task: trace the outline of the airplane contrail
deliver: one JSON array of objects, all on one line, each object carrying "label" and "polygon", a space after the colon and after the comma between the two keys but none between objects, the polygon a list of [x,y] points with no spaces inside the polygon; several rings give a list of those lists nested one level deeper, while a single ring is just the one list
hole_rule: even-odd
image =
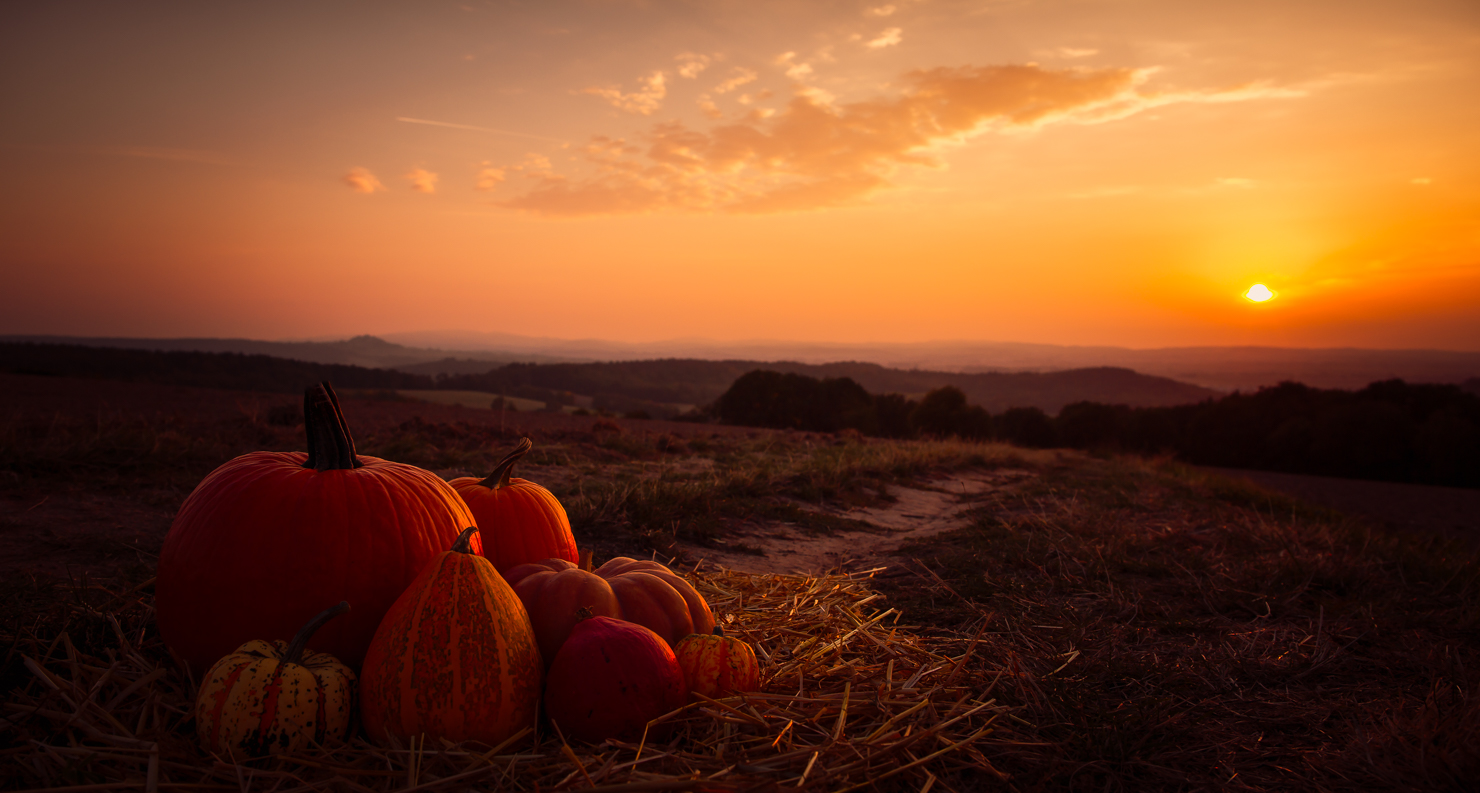
[{"label": "airplane contrail", "polygon": [[396,120],[402,122],[488,132],[562,143],[567,143],[564,140],[527,133],[470,125],[405,117],[397,117]]}]

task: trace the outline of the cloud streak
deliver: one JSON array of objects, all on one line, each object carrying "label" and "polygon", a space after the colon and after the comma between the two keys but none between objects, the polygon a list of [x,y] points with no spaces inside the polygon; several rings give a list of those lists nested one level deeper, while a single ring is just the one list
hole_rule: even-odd
[{"label": "cloud streak", "polygon": [[561,139],[520,132],[479,126],[406,117],[397,117],[396,121],[408,123],[458,129],[487,132],[505,135],[562,143],[567,142]]},{"label": "cloud streak", "polygon": [[639,79],[640,89],[626,94],[620,88],[610,87],[591,87],[584,89],[579,93],[589,94],[601,97],[613,106],[630,113],[645,115],[649,115],[658,110],[667,91],[665,72],[655,71],[648,76]]},{"label": "cloud streak", "polygon": [[[1027,130],[1052,124],[1098,124],[1125,118],[1152,108],[1178,103],[1229,102],[1300,95],[1298,91],[1251,84],[1222,90],[1157,92],[1145,88],[1152,69],[1050,69],[1031,64],[983,67],[938,68],[907,73],[897,95],[841,105],[799,86],[787,106],[770,116],[755,111],[738,121],[698,131],[676,121],[654,124],[637,144],[600,138],[582,151],[587,169],[578,174],[522,172],[526,191],[501,205],[542,215],[570,216],[681,211],[761,213],[816,209],[853,203],[889,185],[890,176],[904,167],[941,167],[940,150],[995,131]],[[779,66],[795,66],[790,53],[777,59]]]},{"label": "cloud streak", "polygon": [[873,49],[878,49],[896,45],[902,41],[902,29],[898,27],[892,27],[883,31],[875,38],[867,42],[866,46]]},{"label": "cloud streak", "polygon": [[372,194],[386,189],[383,185],[368,169],[361,167],[355,167],[343,177],[342,181],[356,192],[367,194]]},{"label": "cloud streak", "polygon": [[435,193],[438,175],[420,168],[416,168],[406,174],[405,178],[409,181],[412,189],[418,192],[429,194]]}]

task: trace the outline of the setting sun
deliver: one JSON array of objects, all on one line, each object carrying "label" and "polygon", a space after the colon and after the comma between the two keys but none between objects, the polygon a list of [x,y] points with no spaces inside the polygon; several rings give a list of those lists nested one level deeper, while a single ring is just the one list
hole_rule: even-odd
[{"label": "setting sun", "polygon": [[1268,301],[1275,297],[1276,293],[1262,284],[1255,284],[1246,291],[1243,296],[1251,301],[1260,303]]}]

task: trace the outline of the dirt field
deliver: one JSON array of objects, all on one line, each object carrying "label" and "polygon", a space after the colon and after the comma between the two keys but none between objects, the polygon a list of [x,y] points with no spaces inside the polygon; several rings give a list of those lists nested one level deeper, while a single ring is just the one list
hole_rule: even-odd
[{"label": "dirt field", "polygon": [[[117,478],[109,473],[109,460],[101,453],[93,465],[69,467],[58,476],[23,476],[0,465],[0,578],[34,574],[68,577],[105,575],[132,564],[151,567],[174,515],[196,481],[234,453],[225,451],[199,470],[182,469],[155,476]],[[274,409],[291,416],[300,407],[302,398],[139,383],[0,374],[0,430],[12,435],[19,429],[45,433],[48,426],[97,427],[98,435],[140,422],[179,429],[178,435],[241,432],[243,427],[266,428]],[[506,412],[418,402],[343,398],[345,417],[357,439],[388,432],[409,421],[499,429],[512,435],[531,434],[549,438],[590,436],[593,431],[618,431],[641,438],[666,434],[682,438],[761,435],[762,430],[653,420],[603,419],[558,413]],[[253,448],[280,450],[302,449],[301,428],[282,427],[262,445]],[[165,431],[155,441],[180,441]]]},{"label": "dirt field", "polygon": [[[89,487],[88,476],[25,480],[13,471],[0,472],[0,577],[35,574],[69,577],[105,574],[134,564],[150,567],[178,507],[205,470],[111,487]],[[1022,473],[997,471],[928,483],[922,488],[894,488],[886,505],[840,511],[839,516],[858,522],[860,530],[826,535],[798,532],[784,522],[748,526],[724,542],[733,548],[685,549],[713,564],[754,572],[815,572],[845,564],[854,568],[884,562],[901,543],[961,526],[960,511],[984,491],[1010,484]],[[61,421],[105,423],[143,416],[186,427],[260,425],[274,410],[291,415],[301,402],[292,396],[90,380],[0,374],[0,426],[11,427]],[[1225,469],[1207,469],[1315,504],[1407,531],[1435,531],[1480,541],[1480,491]],[[418,402],[349,398],[342,400],[347,421],[358,437],[387,432],[409,421],[500,429],[506,433],[578,438],[615,430],[639,437],[662,435],[684,438],[734,436],[761,437],[771,431],[705,424],[587,417],[558,413],[507,412]],[[289,428],[278,433],[282,448],[302,448]],[[576,474],[555,466],[545,473],[556,481]]]},{"label": "dirt field", "polygon": [[1264,488],[1288,495],[1310,504],[1361,517],[1377,524],[1404,531],[1438,532],[1480,544],[1480,490],[1412,484],[1355,480],[1272,472],[1216,468],[1203,468],[1208,471],[1251,481]]},{"label": "dirt field", "polygon": [[[899,441],[550,414],[505,414],[454,406],[353,399],[343,405],[361,452],[413,463],[447,476],[459,468],[484,473],[523,434],[536,443],[518,475],[552,486],[570,512],[578,543],[598,556],[673,554],[678,571],[716,584],[705,596],[766,661],[765,703],[788,703],[777,712],[727,709],[672,747],[585,747],[579,757],[546,739],[518,789],[566,789],[590,773],[636,766],[635,755],[673,760],[663,779],[622,775],[623,789],[675,789],[697,782],[687,758],[703,756],[713,779],[748,768],[767,784],[746,789],[797,788],[811,767],[815,789],[836,789],[885,730],[919,738],[917,762],[893,754],[865,771],[918,769],[886,790],[1241,790],[1253,793],[1472,790],[1480,772],[1480,557],[1429,532],[1464,532],[1475,514],[1474,492],[1232,472],[1229,479],[1167,461],[943,440]],[[302,449],[298,398],[0,374],[0,595],[9,654],[0,676],[12,692],[1,751],[14,758],[0,788],[92,790],[144,787],[154,760],[118,747],[155,746],[161,790],[189,779],[232,790],[244,767],[204,756],[195,745],[188,709],[195,687],[175,669],[153,617],[155,556],[181,503],[209,470],[245,451]],[[343,786],[333,775],[350,768],[362,790],[403,790],[415,782],[359,737],[310,781],[296,761],[270,784],[302,790]],[[720,761],[712,747],[741,736],[727,717],[749,712],[756,752]],[[954,737],[938,730],[989,704],[1003,716]],[[469,755],[432,751],[439,779],[463,779]],[[1356,522],[1281,496],[1273,488],[1369,517]],[[130,707],[87,717],[86,703],[125,703]],[[54,709],[61,690],[85,705]],[[790,743],[802,732],[821,749]]]}]

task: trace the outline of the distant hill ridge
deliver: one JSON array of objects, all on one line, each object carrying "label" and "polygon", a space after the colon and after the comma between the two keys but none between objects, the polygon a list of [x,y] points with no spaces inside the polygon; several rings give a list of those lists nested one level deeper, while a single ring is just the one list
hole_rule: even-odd
[{"label": "distant hill ridge", "polygon": [[[269,356],[322,364],[341,364],[384,369],[404,369],[419,374],[433,375],[471,365],[484,372],[489,366],[515,362],[565,361],[572,359],[549,355],[459,351],[460,359],[450,351],[403,346],[372,335],[361,335],[340,341],[268,341],[234,338],[173,338],[167,339],[110,337],[28,336],[0,336],[0,342],[75,345],[98,348],[116,348],[154,351],[232,353]],[[452,361],[452,369],[433,367],[433,371],[415,371],[437,361]]]},{"label": "distant hill ridge", "polygon": [[[564,396],[594,396],[596,406],[624,410],[636,403],[708,405],[742,375],[759,368],[823,378],[851,377],[870,392],[919,395],[944,385],[957,385],[973,403],[995,412],[1029,405],[1053,414],[1066,404],[1085,400],[1142,407],[1188,404],[1219,395],[1212,390],[1118,368],[1098,368],[1045,373],[960,373],[896,370],[874,364],[851,362],[820,365],[791,362],[717,361],[678,359],[602,363],[510,364],[483,363],[482,374],[430,376],[383,368],[308,362],[260,354],[133,349],[32,342],[0,342],[0,369],[14,372],[146,381],[199,386],[292,393],[315,381],[328,378],[342,387],[362,388],[475,390],[560,402]],[[341,343],[372,351],[396,346],[368,336]]]},{"label": "distant hill ridge", "polygon": [[1174,347],[1151,349],[1000,342],[822,343],[688,339],[635,343],[583,339],[553,339],[505,333],[450,331],[391,334],[325,341],[261,341],[246,339],[163,339],[39,336],[0,336],[0,341],[40,342],[137,349],[263,354],[312,362],[398,369],[420,375],[481,374],[491,365],[515,362],[564,363],[688,359],[712,361],[788,361],[819,366],[841,361],[862,361],[893,369],[956,373],[1049,372],[1105,367],[1122,368],[1227,392],[1237,390],[1248,392],[1290,380],[1321,388],[1359,389],[1374,381],[1398,378],[1411,383],[1460,383],[1480,377],[1480,350],[1238,347]]},{"label": "distant hill ridge", "polygon": [[892,369],[871,363],[845,362],[818,365],[794,362],[712,361],[689,359],[663,359],[657,360],[601,363],[513,364],[481,374],[439,377],[440,387],[507,393],[538,398],[535,388],[595,396],[600,406],[603,395],[618,395],[660,403],[709,404],[726,391],[739,377],[757,369],[799,374],[819,379],[849,377],[873,394],[896,393],[917,397],[942,386],[953,385],[961,389],[971,403],[997,413],[1011,407],[1035,406],[1051,414],[1073,402],[1086,400],[1142,407],[1157,407],[1192,403],[1221,395],[1217,391],[1119,368],[1103,367],[1056,372],[964,373]]}]

